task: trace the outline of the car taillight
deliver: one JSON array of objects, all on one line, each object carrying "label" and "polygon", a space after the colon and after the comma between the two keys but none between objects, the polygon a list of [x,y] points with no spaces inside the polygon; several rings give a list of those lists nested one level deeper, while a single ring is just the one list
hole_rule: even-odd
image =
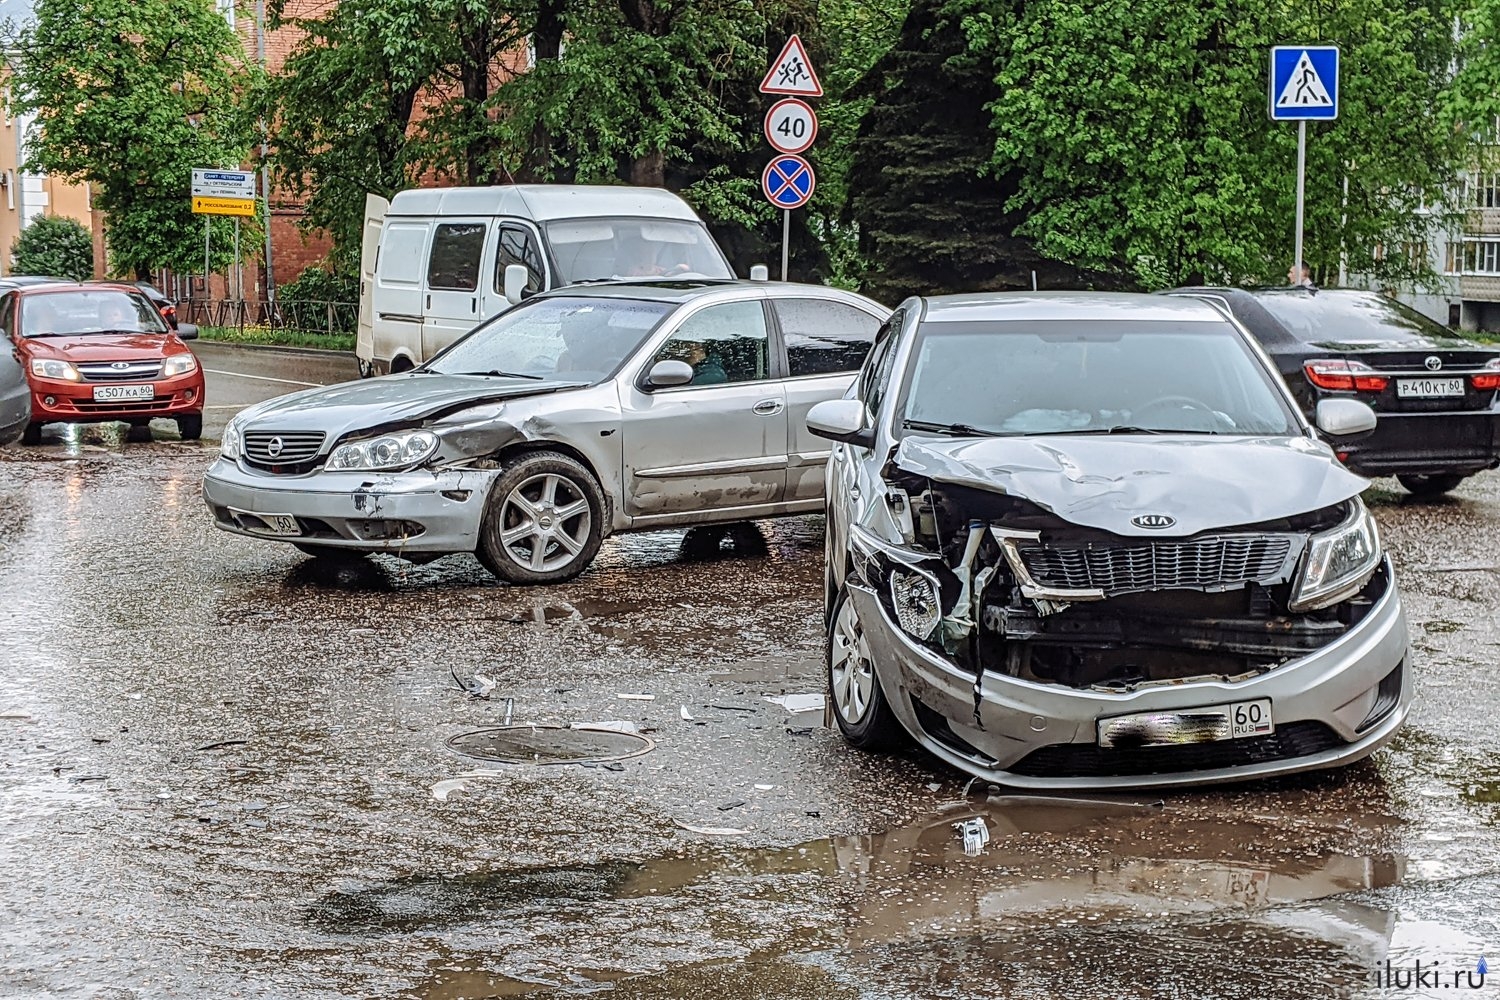
[{"label": "car taillight", "polygon": [[1500,359],[1495,359],[1488,362],[1483,366],[1484,371],[1471,376],[1472,385],[1477,390],[1491,390],[1500,389]]},{"label": "car taillight", "polygon": [[1376,373],[1369,366],[1357,361],[1353,362],[1340,359],[1313,360],[1304,364],[1304,371],[1310,382],[1320,388],[1328,390],[1378,392],[1385,391],[1390,378]]}]

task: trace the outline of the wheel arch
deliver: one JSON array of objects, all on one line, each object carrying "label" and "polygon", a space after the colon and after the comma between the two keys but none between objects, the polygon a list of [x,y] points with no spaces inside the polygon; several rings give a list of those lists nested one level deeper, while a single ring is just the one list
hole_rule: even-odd
[{"label": "wheel arch", "polygon": [[535,440],[519,440],[506,445],[497,451],[493,456],[496,461],[505,465],[531,454],[542,452],[555,452],[578,462],[593,478],[604,500],[604,532],[606,536],[613,532],[614,497],[609,485],[601,477],[595,463],[581,450],[571,445],[555,440],[539,439]]}]

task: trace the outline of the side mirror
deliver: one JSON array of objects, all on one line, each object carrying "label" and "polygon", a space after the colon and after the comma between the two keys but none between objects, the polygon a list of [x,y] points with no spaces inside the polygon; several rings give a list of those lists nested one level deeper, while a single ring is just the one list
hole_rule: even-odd
[{"label": "side mirror", "polygon": [[189,323],[179,323],[175,331],[176,335],[183,340],[192,340],[199,338],[199,330],[196,325]]},{"label": "side mirror", "polygon": [[1315,424],[1321,432],[1330,437],[1346,438],[1371,432],[1376,428],[1377,416],[1374,410],[1365,403],[1349,399],[1325,399],[1318,402],[1315,413]]},{"label": "side mirror", "polygon": [[873,447],[875,435],[873,429],[865,427],[865,408],[862,401],[855,399],[835,399],[817,403],[808,412],[805,425],[812,434],[832,440],[867,448]]},{"label": "side mirror", "polygon": [[506,300],[512,305],[518,304],[522,300],[524,291],[529,280],[529,272],[525,266],[518,264],[511,264],[506,266],[503,276],[503,293]]},{"label": "side mirror", "polygon": [[692,367],[685,362],[678,360],[662,360],[656,362],[649,371],[646,380],[647,387],[652,389],[679,386],[689,384],[695,375]]}]

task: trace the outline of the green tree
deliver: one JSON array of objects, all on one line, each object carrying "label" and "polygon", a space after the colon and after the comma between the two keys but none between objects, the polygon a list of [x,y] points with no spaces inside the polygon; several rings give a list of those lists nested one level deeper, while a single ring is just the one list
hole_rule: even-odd
[{"label": "green tree", "polygon": [[93,248],[92,235],[86,227],[71,218],[44,215],[35,218],[19,235],[12,254],[12,269],[14,274],[52,276],[82,281],[93,275]]},{"label": "green tree", "polygon": [[[240,99],[252,76],[244,67],[242,44],[210,0],[38,0],[33,21],[15,40],[11,101],[15,112],[35,114],[37,126],[28,139],[29,160],[43,171],[94,185],[96,203],[106,214],[106,236],[113,271],[146,277],[158,266],[189,272],[201,267],[203,222],[190,211],[191,169],[238,165],[248,153],[251,128]],[[218,267],[229,263],[229,222],[220,219]]]}]

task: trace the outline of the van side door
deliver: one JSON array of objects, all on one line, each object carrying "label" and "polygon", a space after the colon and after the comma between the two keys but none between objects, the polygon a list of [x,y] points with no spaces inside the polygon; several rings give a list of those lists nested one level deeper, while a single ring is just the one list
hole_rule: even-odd
[{"label": "van side door", "polygon": [[377,371],[394,371],[411,367],[422,360],[423,297],[422,292],[427,245],[432,224],[430,220],[397,218],[386,222],[382,229],[378,254],[374,266],[374,291],[372,297],[372,363]]},{"label": "van side door", "polygon": [[435,220],[429,246],[424,284],[422,351],[423,360],[430,358],[480,322],[481,281],[486,257],[492,254],[487,237],[491,219],[440,217]]}]

